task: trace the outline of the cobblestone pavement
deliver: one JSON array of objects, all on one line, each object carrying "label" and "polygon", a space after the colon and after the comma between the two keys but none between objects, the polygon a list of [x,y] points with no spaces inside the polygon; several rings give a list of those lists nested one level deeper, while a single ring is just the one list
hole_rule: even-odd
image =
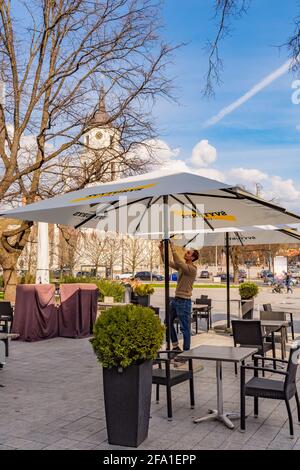
[{"label": "cobblestone pavement", "polygon": [[[58,339],[35,343],[12,342],[10,349],[11,353],[6,365],[0,372],[0,392],[1,402],[0,425],[0,450],[11,449],[116,449],[107,443],[102,386],[102,369],[97,363],[88,340]],[[189,395],[187,382],[173,388],[174,419],[170,423],[166,418],[166,400],[162,389],[160,404],[152,403],[149,436],[139,449],[280,449],[300,449],[300,426],[298,426],[294,400],[292,402],[296,439],[290,440],[285,405],[278,401],[260,400],[260,418],[254,419],[252,413],[252,400],[247,401],[247,410],[249,414],[246,433],[241,434],[237,427],[233,431],[216,422],[195,425],[191,418],[206,414],[208,409],[216,406],[216,391],[215,368],[213,363],[205,362],[203,370],[196,370],[195,375],[196,406],[194,410],[189,409]],[[224,409],[239,410],[239,378],[235,377],[233,364],[224,365]],[[231,338],[211,333],[192,336],[192,347],[201,344],[231,344]]]}]

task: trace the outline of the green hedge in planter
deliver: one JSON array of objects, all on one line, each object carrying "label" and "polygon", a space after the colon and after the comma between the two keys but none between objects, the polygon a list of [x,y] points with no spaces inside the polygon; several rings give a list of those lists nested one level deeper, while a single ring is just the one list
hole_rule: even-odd
[{"label": "green hedge in planter", "polygon": [[55,282],[56,282],[68,284],[77,283],[96,283],[97,281],[98,280],[92,277],[84,277],[66,276],[61,277],[63,278],[59,278],[52,281]]},{"label": "green hedge in planter", "polygon": [[126,368],[131,365],[138,364],[151,359],[155,359],[164,339],[165,328],[161,323],[159,319],[151,309],[146,307],[131,305],[126,306],[116,306],[102,313],[98,318],[94,326],[94,335],[91,341],[94,351],[100,363],[106,368],[118,367],[121,368]]},{"label": "green hedge in planter", "polygon": [[256,297],[259,291],[258,285],[252,282],[243,282],[239,287],[239,292],[242,300],[247,300]]}]

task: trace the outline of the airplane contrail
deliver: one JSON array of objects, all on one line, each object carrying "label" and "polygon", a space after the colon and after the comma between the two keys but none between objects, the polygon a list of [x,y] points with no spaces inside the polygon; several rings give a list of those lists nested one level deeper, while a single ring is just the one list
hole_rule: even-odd
[{"label": "airplane contrail", "polygon": [[230,114],[241,106],[269,85],[274,81],[288,72],[293,62],[293,59],[290,59],[280,67],[267,76],[253,87],[241,97],[228,106],[219,111],[217,114],[208,120],[203,124],[203,128],[211,127],[220,121],[226,116]]}]

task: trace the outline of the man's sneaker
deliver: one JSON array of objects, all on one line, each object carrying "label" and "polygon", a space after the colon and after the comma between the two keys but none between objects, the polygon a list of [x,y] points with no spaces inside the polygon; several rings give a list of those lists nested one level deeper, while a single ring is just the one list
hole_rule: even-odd
[{"label": "man's sneaker", "polygon": [[175,359],[177,355],[183,352],[179,346],[177,346],[172,348],[172,351],[169,356],[170,359]]},{"label": "man's sneaker", "polygon": [[179,346],[174,347],[172,348],[172,352],[176,352],[178,354],[183,352]]}]

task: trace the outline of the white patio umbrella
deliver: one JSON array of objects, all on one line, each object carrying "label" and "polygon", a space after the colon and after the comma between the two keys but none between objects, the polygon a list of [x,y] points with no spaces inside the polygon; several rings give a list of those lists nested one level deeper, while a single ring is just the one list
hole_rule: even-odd
[{"label": "white patio umbrella", "polygon": [[190,229],[200,229],[205,226],[211,230],[222,228],[234,232],[239,227],[270,224],[279,225],[299,223],[300,216],[291,213],[281,207],[258,198],[240,188],[232,186],[191,173],[168,173],[154,172],[76,191],[0,214],[0,216],[25,220],[70,225],[76,228],[85,227],[96,228],[134,235],[147,232],[151,233],[151,238],[159,238],[156,234],[163,231],[165,264],[165,300],[166,320],[169,325],[169,274],[168,243],[171,231]]},{"label": "white patio umbrella", "polygon": [[180,246],[197,249],[205,247],[216,246],[221,246],[225,247],[226,259],[227,311],[227,327],[230,328],[230,267],[230,246],[237,246],[275,244],[300,244],[300,232],[290,227],[284,227],[280,228],[273,226],[262,226],[258,227],[249,227],[237,229],[234,233],[230,233],[226,230],[222,229],[218,229],[213,232],[204,231],[200,233],[194,231],[183,233],[175,233],[170,235],[174,242]]}]

